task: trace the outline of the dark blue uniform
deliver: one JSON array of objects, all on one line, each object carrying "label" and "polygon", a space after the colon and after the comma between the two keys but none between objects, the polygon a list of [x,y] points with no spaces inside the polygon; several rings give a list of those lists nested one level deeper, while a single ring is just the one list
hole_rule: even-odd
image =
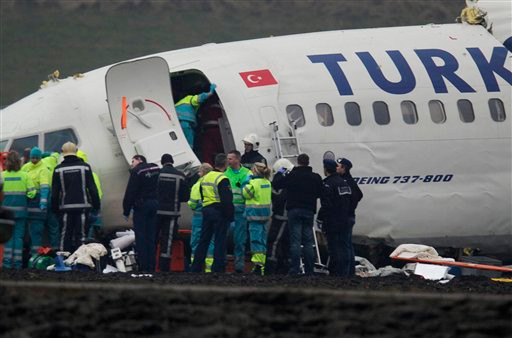
[{"label": "dark blue uniform", "polygon": [[150,163],[140,163],[132,170],[123,201],[123,212],[124,216],[128,217],[132,208],[134,212],[133,217],[134,228],[136,240],[136,246],[137,260],[140,270],[152,272],[155,270],[156,252],[156,213],[158,208],[157,191],[159,168],[156,164]]},{"label": "dark blue uniform", "polygon": [[188,185],[185,179],[185,175],[170,164],[165,164],[160,171],[158,182],[158,204],[157,219],[158,237],[160,245],[159,268],[160,271],[170,271],[171,246],[173,239],[177,235],[178,229],[178,219],[180,215],[180,207],[182,202],[188,201],[190,193]]},{"label": "dark blue uniform", "polygon": [[328,244],[329,258],[330,256],[329,268],[330,274],[336,276],[349,276],[352,257],[351,258],[352,246],[351,236],[352,232],[352,226],[349,221],[351,205],[351,190],[346,181],[339,174],[333,174],[323,179],[323,189],[321,199],[321,207],[317,219],[323,224],[322,229],[326,234]]}]

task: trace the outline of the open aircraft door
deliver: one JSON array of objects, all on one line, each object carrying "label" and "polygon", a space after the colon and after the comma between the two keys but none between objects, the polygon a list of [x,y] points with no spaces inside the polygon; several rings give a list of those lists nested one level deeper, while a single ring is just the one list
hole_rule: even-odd
[{"label": "open aircraft door", "polygon": [[126,160],[130,163],[133,156],[137,154],[144,155],[149,162],[159,163],[162,154],[167,153],[171,154],[175,161],[174,165],[189,173],[191,168],[198,167],[200,163],[186,139],[179,123],[174,106],[168,64],[163,58],[156,57],[142,59],[118,64],[111,67],[106,74],[106,90],[109,109],[116,135]]}]

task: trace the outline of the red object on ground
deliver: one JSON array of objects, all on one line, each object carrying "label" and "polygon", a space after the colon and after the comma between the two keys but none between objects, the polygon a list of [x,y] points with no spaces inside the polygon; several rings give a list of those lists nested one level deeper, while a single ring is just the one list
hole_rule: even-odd
[{"label": "red object on ground", "polygon": [[447,266],[456,266],[460,267],[487,270],[506,272],[512,272],[512,268],[503,267],[483,264],[479,264],[462,262],[457,262],[443,261],[431,260],[412,258],[405,258],[394,256],[390,259],[400,260],[410,262],[411,262],[440,265]]},{"label": "red object on ground", "polygon": [[175,272],[181,272],[185,271],[185,246],[182,240],[174,240],[172,244],[171,253],[171,258],[170,271]]}]

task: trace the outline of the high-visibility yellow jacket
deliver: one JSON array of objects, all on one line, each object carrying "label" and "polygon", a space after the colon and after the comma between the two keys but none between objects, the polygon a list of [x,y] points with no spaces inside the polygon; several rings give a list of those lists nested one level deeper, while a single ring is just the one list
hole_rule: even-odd
[{"label": "high-visibility yellow jacket", "polygon": [[195,212],[200,212],[202,209],[202,204],[200,190],[200,185],[203,180],[203,178],[199,178],[197,182],[192,186],[190,194],[190,197],[187,203],[191,209]]},{"label": "high-visibility yellow jacket", "polygon": [[265,221],[269,219],[271,214],[271,193],[272,195],[271,182],[267,179],[257,176],[252,178],[243,189],[243,195],[245,199],[245,213],[247,220]]},{"label": "high-visibility yellow jacket", "polygon": [[3,171],[1,174],[4,185],[3,189],[4,195],[3,207],[13,211],[16,218],[22,218],[27,216],[27,198],[34,198],[36,194],[36,190],[32,181],[27,173],[20,170],[18,171]]},{"label": "high-visibility yellow jacket", "polygon": [[203,207],[205,207],[215,203],[221,203],[220,196],[218,190],[218,185],[223,179],[229,180],[222,172],[216,171],[212,171],[202,177],[204,178],[200,184],[200,188],[202,191],[202,203]]},{"label": "high-visibility yellow jacket", "polygon": [[22,170],[25,170],[33,182],[36,189],[36,195],[34,198],[36,201],[39,200],[40,204],[46,208],[48,201],[49,187],[50,177],[50,173],[46,165],[43,161],[39,161],[36,165],[31,162],[29,162],[22,167]]},{"label": "high-visibility yellow jacket", "polygon": [[252,174],[250,170],[242,166],[237,172],[230,167],[224,172],[225,176],[229,179],[233,195],[233,204],[242,206],[245,205],[245,200],[242,194],[242,189],[244,185],[248,182],[248,177]]}]

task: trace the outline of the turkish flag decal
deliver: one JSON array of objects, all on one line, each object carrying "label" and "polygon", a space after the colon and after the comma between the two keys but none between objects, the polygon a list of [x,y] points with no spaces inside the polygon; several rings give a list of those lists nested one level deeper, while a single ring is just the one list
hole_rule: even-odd
[{"label": "turkish flag decal", "polygon": [[259,70],[244,72],[239,73],[245,83],[249,88],[254,87],[272,85],[278,84],[276,80],[268,69],[262,69],[264,70]]}]

